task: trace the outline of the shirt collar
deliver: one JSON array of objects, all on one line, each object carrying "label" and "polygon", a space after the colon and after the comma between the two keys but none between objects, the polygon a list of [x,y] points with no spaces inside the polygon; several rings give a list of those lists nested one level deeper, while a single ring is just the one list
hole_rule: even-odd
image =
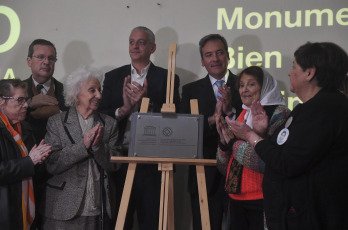
[{"label": "shirt collar", "polygon": [[[219,80],[224,80],[226,85],[226,83],[227,83],[229,75],[229,71],[227,69],[225,76],[221,79]],[[209,78],[211,82],[212,86],[214,86],[215,82],[218,81],[218,80],[213,77],[209,74]]]},{"label": "shirt collar", "polygon": [[[42,84],[45,90],[48,91],[50,87],[52,79],[51,77],[49,80]],[[35,85],[35,87],[39,84],[34,78],[32,78]]]},{"label": "shirt collar", "polygon": [[[141,70],[140,75],[141,77],[145,75],[145,77],[149,69],[151,62],[151,60],[148,65],[144,68]],[[131,74],[134,75],[138,75],[136,70],[132,64],[131,65]]]}]

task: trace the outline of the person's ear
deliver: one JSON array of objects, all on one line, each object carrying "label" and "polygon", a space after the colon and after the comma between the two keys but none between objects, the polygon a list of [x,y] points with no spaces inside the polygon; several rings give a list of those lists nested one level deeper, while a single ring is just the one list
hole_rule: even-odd
[{"label": "person's ear", "polygon": [[156,44],[153,44],[151,50],[151,54],[153,54],[155,52],[156,48]]},{"label": "person's ear", "polygon": [[5,100],[4,99],[0,97],[0,106],[4,105],[5,104]]},{"label": "person's ear", "polygon": [[316,72],[316,68],[314,67],[310,68],[309,68],[306,70],[308,75],[306,78],[307,82],[308,82],[312,81],[315,76]]},{"label": "person's ear", "polygon": [[27,64],[30,68],[32,63],[32,58],[31,57],[27,57]]}]

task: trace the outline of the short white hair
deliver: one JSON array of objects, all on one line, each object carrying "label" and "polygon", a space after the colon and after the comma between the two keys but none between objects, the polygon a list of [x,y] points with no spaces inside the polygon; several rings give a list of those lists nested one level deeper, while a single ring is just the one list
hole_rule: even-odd
[{"label": "short white hair", "polygon": [[64,89],[65,102],[66,106],[75,106],[75,100],[80,92],[83,84],[87,81],[91,79],[95,79],[99,81],[100,85],[101,83],[102,85],[103,75],[99,70],[92,68],[88,68],[84,66],[82,66],[75,71],[67,77],[65,82]]}]

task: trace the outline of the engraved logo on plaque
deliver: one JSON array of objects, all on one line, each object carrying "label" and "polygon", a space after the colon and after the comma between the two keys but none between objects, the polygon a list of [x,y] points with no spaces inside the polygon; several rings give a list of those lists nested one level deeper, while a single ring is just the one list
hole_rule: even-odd
[{"label": "engraved logo on plaque", "polygon": [[152,126],[145,126],[144,129],[144,136],[156,136],[156,127]]},{"label": "engraved logo on plaque", "polygon": [[172,135],[173,134],[173,130],[169,127],[164,127],[166,128],[163,128],[162,133],[164,136],[168,136],[167,137]]}]

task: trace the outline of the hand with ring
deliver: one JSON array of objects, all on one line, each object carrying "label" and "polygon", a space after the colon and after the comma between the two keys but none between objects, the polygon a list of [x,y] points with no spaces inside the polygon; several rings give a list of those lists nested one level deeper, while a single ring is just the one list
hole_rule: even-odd
[{"label": "hand with ring", "polygon": [[34,165],[43,163],[43,162],[48,156],[52,149],[51,145],[47,144],[46,145],[43,139],[38,146],[36,145],[34,145],[34,146],[29,153],[29,156],[32,160]]}]

